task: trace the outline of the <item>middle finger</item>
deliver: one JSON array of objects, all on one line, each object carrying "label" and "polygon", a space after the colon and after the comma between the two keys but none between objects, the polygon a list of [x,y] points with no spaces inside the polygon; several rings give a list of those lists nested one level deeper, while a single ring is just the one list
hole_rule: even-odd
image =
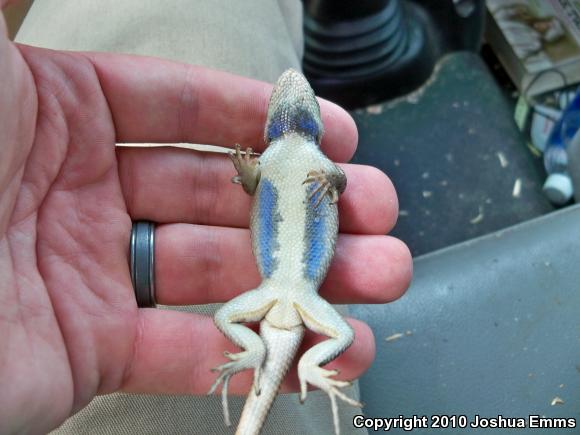
[{"label": "middle finger", "polygon": [[[230,181],[235,172],[230,160],[222,153],[202,152],[172,147],[150,148],[135,148],[119,147],[117,151],[121,184],[130,216],[134,220],[149,220],[160,223],[182,222],[209,225],[248,227],[251,198],[241,188]],[[395,190],[389,178],[378,169],[367,166],[345,164],[343,168],[347,175],[349,185],[339,201],[340,227],[341,232],[368,234],[386,234],[394,225],[399,211]]]},{"label": "middle finger", "polygon": [[[227,301],[246,290],[254,288],[260,283],[260,277],[251,251],[249,230],[244,229],[182,224],[169,224],[159,226],[156,231],[156,287],[156,298],[159,303],[169,305],[202,304]],[[333,303],[382,303],[398,299],[409,285],[412,267],[411,256],[405,244],[391,236],[339,234],[336,252],[330,267],[328,275],[320,290],[321,295]]]}]

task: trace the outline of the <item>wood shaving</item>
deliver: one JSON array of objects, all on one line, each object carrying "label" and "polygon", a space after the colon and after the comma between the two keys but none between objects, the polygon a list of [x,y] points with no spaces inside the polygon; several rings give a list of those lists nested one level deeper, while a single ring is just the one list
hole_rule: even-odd
[{"label": "wood shaving", "polygon": [[515,198],[519,198],[521,196],[522,182],[521,178],[517,178],[515,181],[512,192],[512,196]]},{"label": "wood shaving", "polygon": [[390,342],[395,341],[405,336],[410,336],[412,335],[412,331],[411,330],[407,330],[403,333],[399,332],[400,333],[395,333],[385,338],[385,341]]},{"label": "wood shaving", "polygon": [[497,152],[496,154],[499,160],[500,164],[500,165],[502,168],[506,168],[507,167],[509,163],[503,152]]},{"label": "wood shaving", "polygon": [[557,396],[553,398],[551,402],[551,406],[560,405],[564,404],[565,402],[564,400]]},{"label": "wood shaving", "polygon": [[480,205],[479,209],[479,213],[477,216],[470,220],[470,223],[474,225],[480,223],[484,218],[483,208]]},{"label": "wood shaving", "polygon": [[383,107],[381,104],[377,104],[375,105],[371,105],[366,108],[366,112],[369,114],[374,115],[378,115],[382,113],[383,111]]}]

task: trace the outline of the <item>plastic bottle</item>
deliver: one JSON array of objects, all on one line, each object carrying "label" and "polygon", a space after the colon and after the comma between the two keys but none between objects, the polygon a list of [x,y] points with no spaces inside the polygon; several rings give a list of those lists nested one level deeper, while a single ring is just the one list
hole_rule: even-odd
[{"label": "plastic bottle", "polygon": [[580,204],[580,112],[577,112],[576,121],[577,127],[575,132],[568,144],[567,149],[569,157],[569,171],[573,184],[574,190],[575,202]]},{"label": "plastic bottle", "polygon": [[551,202],[557,205],[563,205],[569,201],[574,193],[573,183],[569,171],[569,161],[567,147],[572,139],[577,128],[580,112],[580,93],[577,93],[573,100],[564,111],[561,118],[557,121],[550,135],[544,154],[544,163],[548,176],[543,187],[543,191]]}]

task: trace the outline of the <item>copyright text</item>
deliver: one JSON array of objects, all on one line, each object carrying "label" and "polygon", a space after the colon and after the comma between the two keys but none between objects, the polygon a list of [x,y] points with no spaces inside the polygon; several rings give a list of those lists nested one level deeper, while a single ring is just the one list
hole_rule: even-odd
[{"label": "copyright text", "polygon": [[526,417],[505,417],[501,415],[490,417],[486,417],[478,415],[470,417],[463,415],[443,415],[421,416],[415,415],[408,417],[401,415],[397,417],[381,418],[371,418],[360,415],[356,415],[353,419],[353,426],[357,428],[366,428],[375,431],[383,431],[387,432],[393,429],[402,429],[409,432],[415,429],[428,428],[438,428],[442,429],[453,428],[459,429],[466,428],[486,428],[493,429],[516,428],[554,429],[577,428],[576,418],[556,418],[537,415],[530,415]]}]

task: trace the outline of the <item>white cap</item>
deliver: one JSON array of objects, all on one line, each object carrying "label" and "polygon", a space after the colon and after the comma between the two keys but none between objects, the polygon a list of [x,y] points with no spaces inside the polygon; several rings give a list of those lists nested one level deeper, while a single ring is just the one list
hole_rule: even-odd
[{"label": "white cap", "polygon": [[544,193],[553,204],[562,205],[568,202],[571,198],[573,194],[573,187],[571,179],[568,175],[560,173],[555,173],[549,175],[544,184],[543,189]]}]

